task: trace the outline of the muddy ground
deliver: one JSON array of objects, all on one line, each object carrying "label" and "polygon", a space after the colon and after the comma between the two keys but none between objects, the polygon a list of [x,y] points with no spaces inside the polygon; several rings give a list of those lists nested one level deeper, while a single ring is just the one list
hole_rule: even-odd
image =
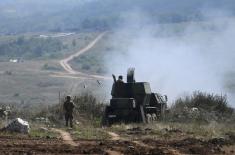
[{"label": "muddy ground", "polygon": [[15,137],[11,136],[0,136],[0,154],[9,154],[18,155],[25,154],[23,155],[44,154],[51,154],[55,155],[62,154],[122,154],[137,154],[142,155],[146,154],[153,155],[160,154],[158,155],[185,154],[235,154],[234,141],[234,137],[230,137],[225,139],[221,138],[217,138],[208,140],[207,141],[199,139],[193,138],[188,138],[177,140],[168,140],[146,139],[136,141],[126,140],[76,140],[75,142],[79,146],[74,146],[67,144],[65,144],[63,140],[55,138],[51,139],[50,138],[46,139],[47,138],[42,139],[32,138],[25,136],[19,136]]}]

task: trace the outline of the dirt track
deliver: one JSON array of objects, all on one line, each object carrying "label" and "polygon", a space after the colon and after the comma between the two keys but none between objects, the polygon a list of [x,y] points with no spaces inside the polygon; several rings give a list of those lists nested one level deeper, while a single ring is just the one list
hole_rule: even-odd
[{"label": "dirt track", "polygon": [[79,146],[79,143],[75,143],[72,138],[71,135],[67,132],[60,129],[57,129],[53,128],[52,130],[56,132],[60,133],[61,137],[65,144],[67,144],[73,146]]},{"label": "dirt track", "polygon": [[118,134],[113,132],[107,131],[110,136],[110,140],[73,140],[68,132],[60,129],[51,129],[57,132],[62,136],[52,139],[38,139],[20,135],[16,136],[0,136],[0,154],[12,154],[16,155],[27,154],[48,154],[52,155],[73,154],[91,154],[114,155],[170,155],[193,154],[211,155],[216,154],[226,154],[228,155],[235,154],[234,140],[235,142],[234,135],[227,139],[216,138],[208,140],[204,140],[200,139],[187,137],[183,138],[175,139],[156,139],[152,138],[131,140],[126,137],[122,137]]},{"label": "dirt track", "polygon": [[71,66],[69,65],[69,61],[70,61],[76,57],[77,57],[89,50],[103,37],[105,33],[101,33],[103,34],[98,35],[98,37],[97,37],[85,47],[80,50],[77,52],[71,55],[66,58],[61,60],[60,63],[60,64],[68,73],[73,74],[83,74],[83,73],[73,70]]},{"label": "dirt track", "polygon": [[228,142],[221,142],[217,139],[207,141],[203,141],[198,139],[190,138],[179,140],[167,140],[169,141],[162,140],[146,139],[141,141],[145,146],[140,145],[135,143],[136,142],[121,140],[80,140],[73,142],[80,145],[76,146],[64,143],[63,139],[36,139],[23,136],[24,137],[14,137],[0,136],[0,154],[12,154],[16,155],[21,154],[51,154],[55,155],[66,154],[108,154],[112,155],[117,154],[133,154],[146,155],[144,154],[153,155],[157,155],[155,154],[164,155],[191,154],[233,154],[234,152],[230,149],[227,153],[222,150],[222,146]]},{"label": "dirt track", "polygon": [[69,63],[71,60],[77,57],[93,48],[96,44],[107,32],[104,32],[99,35],[85,47],[83,48],[77,52],[59,61],[60,64],[64,69],[67,73],[58,73],[51,75],[54,77],[74,78],[97,79],[111,79],[108,77],[99,75],[95,75],[83,73],[80,71],[75,71]]}]

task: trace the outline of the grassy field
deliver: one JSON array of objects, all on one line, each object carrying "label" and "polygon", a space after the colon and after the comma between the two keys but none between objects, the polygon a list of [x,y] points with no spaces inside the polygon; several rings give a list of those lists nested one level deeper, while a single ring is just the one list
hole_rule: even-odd
[{"label": "grassy field", "polygon": [[[11,63],[7,62],[3,63],[0,63],[1,72],[0,83],[0,97],[2,103],[16,103],[22,106],[31,104],[42,104],[47,105],[53,103],[58,103],[59,101],[58,96],[60,91],[62,97],[64,94],[78,94],[92,90],[92,88],[96,88],[98,92],[100,88],[95,80],[83,80],[68,78],[53,77],[49,76],[54,72],[50,70],[45,70],[44,65],[47,64],[54,64],[57,62],[49,61],[43,61],[37,62],[29,61],[21,63]],[[83,86],[86,85],[86,88]]]},{"label": "grassy field", "polygon": [[[60,134],[54,131],[50,127],[57,128],[59,126],[53,126],[49,127],[42,123],[30,122],[31,128],[29,135],[25,135],[6,132],[0,132],[0,138],[3,142],[7,140],[7,144],[0,143],[0,145],[7,145],[8,150],[4,150],[4,152],[15,152],[19,151],[23,152],[27,152],[29,148],[34,152],[38,152],[45,151],[49,152],[54,151],[58,154],[66,152],[66,153],[70,152],[72,154],[80,150],[73,151],[75,148],[86,149],[86,151],[98,151],[96,147],[105,150],[109,149],[127,154],[135,154],[136,152],[141,152],[141,154],[155,154],[160,151],[162,155],[175,154],[231,154],[234,152],[235,136],[235,128],[234,124],[227,124],[212,122],[210,124],[184,123],[155,122],[150,124],[116,124],[109,128],[93,127],[95,126],[80,124],[76,124],[73,129],[62,127],[59,129],[70,133],[75,143],[76,143],[83,147],[77,147],[69,146],[67,142],[63,142]],[[108,133],[113,133],[117,136],[116,139]],[[47,150],[40,150],[37,146],[42,147]],[[13,146],[17,145],[17,149]],[[61,146],[58,148],[58,143]],[[67,147],[62,147],[62,145]]]},{"label": "grassy field", "polygon": [[[4,152],[29,152],[29,150],[32,152],[43,153],[41,152],[61,154],[66,152],[71,154],[80,152],[99,153],[109,150],[121,152],[125,154],[155,154],[159,152],[164,155],[175,154],[227,154],[234,152],[235,136],[235,127],[234,123],[229,123],[210,120],[209,122],[199,121],[190,117],[187,118],[192,121],[183,122],[184,118],[180,121],[178,120],[173,122],[167,117],[162,121],[157,121],[147,124],[140,123],[136,124],[132,123],[128,124],[119,123],[115,124],[110,127],[102,127],[101,124],[102,108],[93,108],[99,106],[99,102],[93,95],[86,95],[76,96],[74,102],[76,107],[80,107],[74,112],[74,128],[69,128],[64,126],[63,113],[61,104],[51,106],[41,111],[33,111],[33,113],[29,112],[27,116],[23,114],[28,111],[22,109],[21,113],[14,115],[22,117],[30,123],[30,133],[27,135],[5,132],[0,132],[0,146],[1,144],[0,150]],[[5,125],[5,121],[0,119],[0,128]],[[48,122],[43,119],[38,120],[37,118],[48,118]],[[70,140],[65,139],[69,134]],[[185,108],[181,105],[182,110]]]},{"label": "grassy field", "polygon": [[[8,61],[8,59],[15,59],[19,58],[22,60],[27,59],[31,60],[60,59],[71,53],[72,53],[82,48],[90,42],[94,37],[98,35],[98,32],[88,32],[86,33],[29,33],[17,35],[11,35],[7,36],[1,35],[0,38],[0,45],[5,45],[2,50],[10,48],[9,49],[10,50],[7,55],[2,55],[0,60],[4,61]],[[52,46],[56,45],[54,42],[60,43],[58,45],[59,47],[59,45],[63,48],[56,48]],[[27,49],[20,52],[23,54],[19,55],[17,52],[21,50],[16,48],[18,48]],[[29,51],[30,51],[35,55],[31,55],[31,57],[28,57]],[[38,56],[37,53],[40,53],[41,51],[42,55]],[[53,53],[54,48],[56,50],[53,55]],[[46,43],[51,42],[51,44],[46,45],[48,44]],[[37,45],[40,44],[40,46]],[[31,49],[34,48],[36,49]]]},{"label": "grassy field", "polygon": [[208,139],[226,137],[228,133],[229,134],[235,134],[234,129],[235,131],[235,127],[234,124],[226,124],[214,122],[212,122],[208,124],[202,124],[194,122],[190,123],[185,123],[155,122],[157,123],[149,124],[130,124],[126,125],[124,124],[116,125],[112,126],[109,130],[120,134],[121,136],[130,138],[131,139],[164,139],[162,140],[169,139],[175,139],[188,137],[201,139],[208,140]]},{"label": "grassy field", "polygon": [[114,34],[113,32],[109,32],[102,38],[96,46],[89,51],[83,54],[79,57],[74,59],[71,63],[74,68],[75,69],[80,70],[86,73],[90,73],[94,74],[103,75],[109,73],[108,68],[106,62],[108,61],[113,65],[120,65],[112,63],[112,61],[111,57],[116,53],[121,54],[125,54],[127,50],[128,44],[130,40],[128,40],[128,37],[123,37],[122,39],[118,38],[114,38]]},{"label": "grassy field", "polygon": [[[23,60],[18,63],[9,62],[5,60],[0,63],[0,92],[1,104],[6,103],[16,104],[20,108],[28,108],[36,106],[47,105],[54,104],[59,102],[59,92],[63,96],[67,94],[79,94],[84,92],[88,92],[92,90],[98,94],[102,93],[102,91],[99,93],[100,88],[95,80],[91,80],[79,79],[68,78],[52,77],[55,72],[63,72],[63,68],[59,64],[59,60],[82,48],[88,44],[92,39],[94,39],[97,33],[82,33],[58,38],[65,44],[63,45],[69,46],[68,50],[63,52],[58,58],[54,59],[49,58],[41,59]],[[6,40],[19,37],[17,36],[1,36],[0,39],[2,40]],[[25,34],[24,36],[28,37],[39,36],[39,34]],[[47,35],[52,35],[50,34],[44,34]]]}]

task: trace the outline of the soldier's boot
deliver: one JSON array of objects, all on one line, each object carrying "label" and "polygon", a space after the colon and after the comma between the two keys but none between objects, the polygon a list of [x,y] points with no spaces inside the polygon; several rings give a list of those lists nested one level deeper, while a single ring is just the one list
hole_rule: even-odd
[{"label": "soldier's boot", "polygon": [[71,118],[70,121],[70,127],[73,128],[73,122]]},{"label": "soldier's boot", "polygon": [[66,113],[65,115],[65,124],[67,128],[68,126],[68,121],[69,119]]}]

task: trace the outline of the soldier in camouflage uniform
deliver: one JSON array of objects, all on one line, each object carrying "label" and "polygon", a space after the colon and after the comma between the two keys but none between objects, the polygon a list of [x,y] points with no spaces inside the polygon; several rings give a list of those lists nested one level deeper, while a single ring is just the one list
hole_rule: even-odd
[{"label": "soldier in camouflage uniform", "polygon": [[70,126],[72,129],[73,125],[73,110],[75,106],[73,102],[71,100],[71,96],[67,96],[66,99],[65,103],[64,101],[64,106],[65,116],[66,126],[68,126],[68,122],[70,122]]}]

